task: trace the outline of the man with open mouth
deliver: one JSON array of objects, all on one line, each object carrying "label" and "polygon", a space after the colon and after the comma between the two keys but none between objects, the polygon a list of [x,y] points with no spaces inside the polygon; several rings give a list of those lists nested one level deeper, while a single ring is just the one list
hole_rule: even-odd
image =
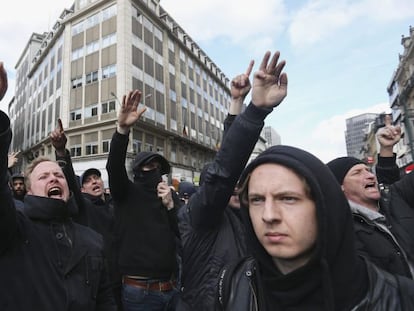
[{"label": "man with open mouth", "polygon": [[[91,229],[72,221],[72,217],[77,211],[64,174],[58,163],[45,157],[37,157],[26,168],[25,174],[27,192],[23,210],[16,209],[8,183],[7,158],[12,136],[9,117],[0,110],[0,277],[0,310],[41,310],[45,311],[66,310],[76,311],[105,310],[116,310],[115,304],[105,268],[102,237]],[[0,94],[5,93],[5,83],[7,77],[0,61]]]},{"label": "man with open mouth", "polygon": [[334,159],[327,164],[335,176],[349,202],[353,216],[356,236],[356,245],[359,253],[369,259],[381,268],[395,274],[402,275],[414,279],[414,219],[414,174],[407,174],[399,180],[399,169],[396,163],[396,155],[393,151],[393,147],[401,137],[400,129],[389,124],[379,129],[376,135],[380,145],[380,149],[375,175],[364,161],[351,157],[342,157]]}]

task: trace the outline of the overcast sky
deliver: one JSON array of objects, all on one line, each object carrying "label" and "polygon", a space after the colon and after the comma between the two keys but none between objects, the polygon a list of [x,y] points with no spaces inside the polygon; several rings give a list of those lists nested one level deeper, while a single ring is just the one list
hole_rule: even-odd
[{"label": "overcast sky", "polygon": [[[281,56],[287,63],[285,70],[289,78],[288,97],[267,119],[266,125],[270,125],[281,135],[282,143],[302,148],[313,153],[325,162],[346,153],[344,134],[346,118],[367,112],[390,112],[386,89],[398,64],[398,54],[403,52],[401,36],[409,36],[409,26],[414,24],[414,0],[408,0],[315,0],[309,1],[257,0],[253,1],[227,0],[192,1],[184,0],[161,0],[161,4],[180,25],[202,48],[229,78],[243,72],[252,58],[256,61],[255,70],[265,51],[280,50]],[[5,109],[14,92],[14,67],[32,32],[49,31],[64,7],[69,8],[74,1],[42,0],[8,1],[8,14],[3,14],[0,23],[0,60],[4,60],[10,81],[9,91],[0,105],[1,109]]]}]

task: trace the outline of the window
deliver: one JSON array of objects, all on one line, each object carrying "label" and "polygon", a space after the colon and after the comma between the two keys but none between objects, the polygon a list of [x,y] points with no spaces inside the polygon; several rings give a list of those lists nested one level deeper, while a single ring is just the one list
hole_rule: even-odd
[{"label": "window", "polygon": [[157,146],[157,148],[156,152],[159,154],[164,155],[164,148],[161,146]]},{"label": "window", "polygon": [[70,148],[70,153],[71,157],[76,157],[81,156],[81,146],[79,145],[75,145]]},{"label": "window", "polygon": [[168,46],[169,50],[173,51],[173,53],[175,48],[174,44],[174,40],[173,42],[169,37],[168,42]]},{"label": "window", "polygon": [[82,77],[77,77],[75,78],[74,78],[71,80],[72,88],[77,88],[82,86]]},{"label": "window", "polygon": [[147,106],[146,105],[146,110],[144,114],[145,117],[152,120],[155,120],[155,111],[151,108]]},{"label": "window", "polygon": [[99,42],[98,40],[93,42],[92,42],[86,45],[86,53],[87,55],[97,51],[99,50]]},{"label": "window", "polygon": [[117,12],[117,8],[116,5],[113,5],[107,8],[102,11],[102,21],[103,21],[112,17],[113,16],[115,16]]},{"label": "window", "polygon": [[91,72],[87,74],[86,75],[86,79],[85,84],[89,84],[93,82],[96,82],[98,79],[98,71],[93,71],[95,72]]},{"label": "window", "polygon": [[153,145],[149,143],[146,143],[145,146],[145,150],[151,152],[153,151]]},{"label": "window", "polygon": [[104,153],[108,153],[110,148],[110,140],[105,140],[103,141],[102,142],[102,152]]},{"label": "window", "polygon": [[169,94],[170,99],[174,101],[176,101],[176,92],[170,89]]},{"label": "window", "polygon": [[98,24],[99,24],[100,20],[100,13],[97,13],[91,16],[86,19],[86,29],[89,28],[90,28]]},{"label": "window", "polygon": [[102,68],[102,79],[104,79],[112,77],[116,75],[116,65],[112,65]]},{"label": "window", "polygon": [[138,154],[138,153],[142,152],[142,142],[139,140],[135,140],[134,138],[133,143],[133,150],[134,154]]},{"label": "window", "polygon": [[85,145],[85,153],[86,155],[97,154],[98,152],[98,143],[89,143]]},{"label": "window", "polygon": [[160,112],[156,111],[156,122],[162,124],[166,125],[165,124],[165,114]]},{"label": "window", "polygon": [[116,43],[116,33],[113,33],[109,35],[102,38],[102,49],[108,46],[112,45]]},{"label": "window", "polygon": [[77,110],[70,112],[70,119],[71,121],[80,120],[82,118],[82,114],[80,109],[78,110]]},{"label": "window", "polygon": [[172,119],[170,121],[170,129],[176,131],[177,131],[177,121]]},{"label": "window", "polygon": [[76,60],[82,57],[83,57],[83,47],[77,49],[72,51],[72,61]]},{"label": "window", "polygon": [[108,113],[116,110],[116,105],[115,101],[110,101],[108,102],[102,103],[102,114]]},{"label": "window", "polygon": [[72,27],[72,34],[73,36],[83,31],[84,29],[84,22],[81,22],[77,24]]},{"label": "window", "polygon": [[85,118],[88,118],[98,115],[98,106],[96,105],[92,106],[90,106],[85,108]]}]

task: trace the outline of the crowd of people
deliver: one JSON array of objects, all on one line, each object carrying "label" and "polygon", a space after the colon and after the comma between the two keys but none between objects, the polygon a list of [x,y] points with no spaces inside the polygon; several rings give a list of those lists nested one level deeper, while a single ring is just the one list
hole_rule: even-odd
[{"label": "crowd of people", "polygon": [[[362,160],[350,157],[341,157],[326,163],[304,150],[284,145],[270,147],[248,163],[267,116],[277,109],[287,95],[288,79],[279,52],[266,52],[250,80],[255,61],[250,62],[245,72],[231,80],[231,102],[224,126],[223,140],[214,160],[203,167],[198,188],[184,180],[174,190],[163,177],[172,171],[167,158],[158,153],[145,151],[137,154],[132,164],[133,178],[129,178],[125,164],[130,131],[147,109],[140,105],[142,92],[134,90],[123,96],[110,146],[106,167],[109,179],[109,193],[105,190],[101,171],[91,166],[79,177],[75,175],[62,122],[58,118],[56,129],[49,134],[56,158],[37,157],[21,172],[12,174],[11,170],[18,160],[19,154],[9,151],[12,134],[10,120],[5,112],[0,111],[0,302],[0,310],[123,310],[127,311],[188,310],[329,310],[414,310],[414,174],[400,175],[393,148],[401,138],[401,129],[389,121],[376,133],[380,148],[375,172]],[[0,61],[0,101],[8,89],[6,71]],[[251,103],[242,111],[244,101],[250,91]]]}]

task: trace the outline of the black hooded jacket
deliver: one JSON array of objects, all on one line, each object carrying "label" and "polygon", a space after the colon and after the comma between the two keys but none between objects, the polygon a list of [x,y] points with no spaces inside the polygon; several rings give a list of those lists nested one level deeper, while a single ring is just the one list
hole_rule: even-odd
[{"label": "black hooded jacket", "polygon": [[[122,275],[133,275],[154,278],[171,278],[177,271],[175,239],[178,234],[178,229],[176,221],[175,208],[168,211],[157,194],[156,185],[162,179],[154,180],[152,186],[148,186],[140,174],[138,168],[150,159],[155,157],[160,161],[162,174],[169,173],[169,164],[161,155],[151,152],[143,152],[138,154],[133,166],[134,170],[134,182],[128,178],[125,164],[128,141],[128,136],[115,132],[112,137],[109,156],[106,167],[108,172],[110,189],[114,204],[115,226],[115,246],[119,251],[118,260],[119,270]],[[179,205],[179,198],[175,195],[175,207]]]},{"label": "black hooded jacket", "polygon": [[11,138],[11,133],[9,119],[4,113],[0,111],[0,293],[0,310],[42,310],[46,311],[65,310],[81,311],[100,310],[116,310],[104,263],[102,236],[87,227],[74,223],[71,218],[73,197],[66,201],[31,195],[26,195],[24,213],[16,210],[7,182],[7,154]]},{"label": "black hooded jacket", "polygon": [[202,184],[196,193],[192,195],[187,205],[180,210],[178,214],[180,231],[183,251],[182,258],[182,290],[180,303],[176,310],[213,310],[215,306],[216,290],[216,283],[220,270],[224,265],[241,258],[247,254],[246,250],[244,229],[239,216],[239,210],[227,206],[239,177],[248,160],[263,127],[265,117],[273,110],[264,108],[259,108],[251,103],[243,113],[236,118],[226,133],[221,146],[213,162],[208,164],[202,175]]},{"label": "black hooded jacket", "polygon": [[[245,220],[248,240],[248,246],[253,256],[223,270],[219,283],[219,309],[228,310],[308,310],[411,310],[414,306],[414,282],[405,278],[396,278],[374,266],[357,255],[354,244],[354,235],[353,222],[348,203],[341,189],[329,169],[319,159],[304,151],[290,146],[275,146],[266,150],[247,166],[241,178],[242,184],[254,169],[263,163],[277,163],[287,167],[304,177],[310,187],[317,211],[318,237],[314,254],[306,265],[284,276],[273,263],[272,259],[257,239],[249,215],[244,196],[247,190],[242,192],[241,197],[243,219]],[[400,291],[406,294],[400,298]]]}]

